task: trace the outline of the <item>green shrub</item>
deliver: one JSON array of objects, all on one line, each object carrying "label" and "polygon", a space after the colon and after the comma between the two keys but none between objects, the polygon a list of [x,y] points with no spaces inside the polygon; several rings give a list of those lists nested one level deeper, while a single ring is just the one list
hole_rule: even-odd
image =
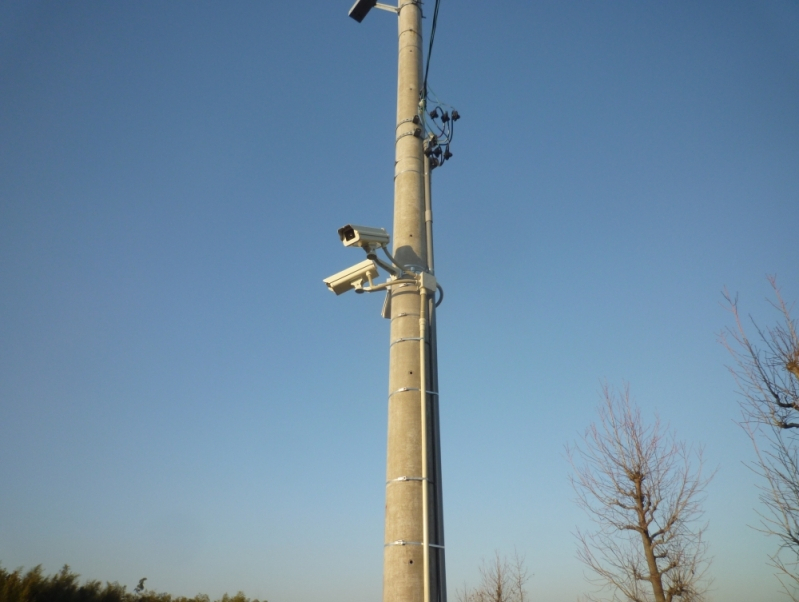
[{"label": "green shrub", "polygon": [[[40,565],[31,569],[26,573],[20,568],[12,572],[5,570],[0,564],[0,602],[210,602],[210,597],[202,593],[190,598],[155,592],[150,590],[136,588],[135,592],[127,592],[126,587],[115,582],[102,584],[95,580],[79,584],[79,575],[71,571],[70,567],[66,564],[56,575],[44,576]],[[268,602],[247,598],[241,591],[232,597],[226,594],[217,602]]]}]

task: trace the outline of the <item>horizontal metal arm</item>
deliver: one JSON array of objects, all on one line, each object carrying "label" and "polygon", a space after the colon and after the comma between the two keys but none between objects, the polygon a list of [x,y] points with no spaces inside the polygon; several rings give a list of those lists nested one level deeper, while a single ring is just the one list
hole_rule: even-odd
[{"label": "horizontal metal arm", "polygon": [[364,292],[375,292],[387,289],[395,285],[413,284],[417,284],[417,280],[403,279],[399,279],[368,287],[365,287],[361,290]]}]

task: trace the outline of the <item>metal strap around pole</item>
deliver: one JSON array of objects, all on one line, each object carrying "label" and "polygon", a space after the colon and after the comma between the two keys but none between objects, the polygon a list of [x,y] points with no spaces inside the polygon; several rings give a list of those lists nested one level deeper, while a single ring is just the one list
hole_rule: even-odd
[{"label": "metal strap around pole", "polygon": [[[422,542],[411,541],[405,540],[397,540],[395,541],[384,544],[384,547],[393,546],[418,545],[426,545]],[[445,546],[443,545],[428,543],[427,546],[432,548],[445,549]]]},{"label": "metal strap around pole", "polygon": [[422,173],[418,170],[412,169],[405,169],[395,174],[394,179],[395,179],[399,176],[404,173],[411,172],[419,174],[421,174]]},{"label": "metal strap around pole", "polygon": [[395,145],[401,139],[404,137],[409,136],[420,137],[421,135],[421,128],[417,128],[412,131],[404,132],[403,133],[398,135],[395,140]]},{"label": "metal strap around pole", "polygon": [[418,477],[402,476],[386,481],[386,485],[393,483],[399,482],[422,481],[429,480],[424,477]]},{"label": "metal strap around pole", "polygon": [[[415,388],[403,387],[389,394],[389,400],[395,393],[411,392],[415,391],[417,392],[421,390],[419,388]],[[429,390],[425,392],[430,395],[438,395],[438,392]]]},{"label": "metal strap around pole", "polygon": [[410,118],[408,118],[403,120],[399,122],[395,128],[395,130],[399,128],[402,125],[410,122],[415,124],[413,125],[419,125],[420,121],[418,115],[415,116]]},{"label": "metal strap around pole", "polygon": [[405,312],[403,312],[391,318],[391,322],[395,319],[407,317],[414,317],[418,318],[420,314],[416,314]]},{"label": "metal strap around pole", "polygon": [[398,343],[410,341],[420,341],[425,340],[421,337],[402,337],[397,339],[390,342],[390,347]]}]

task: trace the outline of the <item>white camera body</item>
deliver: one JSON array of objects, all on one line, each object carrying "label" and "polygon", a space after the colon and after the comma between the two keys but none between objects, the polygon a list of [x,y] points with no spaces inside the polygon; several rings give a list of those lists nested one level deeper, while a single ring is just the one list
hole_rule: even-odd
[{"label": "white camera body", "polygon": [[387,246],[390,240],[390,236],[384,228],[374,228],[349,224],[338,229],[339,236],[344,246],[355,246],[364,248],[367,252],[378,248]]},{"label": "white camera body", "polygon": [[376,263],[372,260],[368,259],[325,279],[324,282],[331,291],[338,295],[353,289],[362,292],[363,283],[366,281],[371,285],[373,279],[379,275]]}]

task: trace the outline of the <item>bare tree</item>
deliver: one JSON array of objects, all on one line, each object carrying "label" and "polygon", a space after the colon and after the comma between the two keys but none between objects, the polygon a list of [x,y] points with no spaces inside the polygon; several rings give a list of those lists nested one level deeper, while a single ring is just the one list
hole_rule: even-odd
[{"label": "bare tree", "polygon": [[752,319],[752,328],[756,333],[754,342],[748,338],[738,308],[737,299],[725,291],[725,295],[736,324],[722,334],[722,341],[733,356],[736,364],[730,368],[741,395],[742,425],[754,447],[756,459],[750,467],[763,477],[760,496],[765,509],[761,514],[761,531],[779,538],[780,546],[770,559],[786,592],[792,600],[799,602],[799,457],[797,457],[799,429],[799,340],[796,321],[791,318],[791,308],[783,300],[775,278],[768,277],[777,299],[772,304],[779,314],[779,322],[774,328],[760,329]]},{"label": "bare tree", "polygon": [[577,503],[597,526],[590,532],[577,531],[578,557],[595,575],[593,582],[610,595],[610,599],[628,602],[701,602],[708,585],[705,575],[709,564],[703,535],[706,525],[701,523],[703,490],[712,476],[702,476],[702,449],[689,447],[656,420],[652,426],[645,426],[638,408],[631,402],[628,387],[617,393],[606,385],[603,390],[598,420],[590,425],[576,447],[566,449],[575,472],[571,480],[577,494]]},{"label": "bare tree", "polygon": [[529,572],[525,565],[524,557],[515,552],[513,558],[509,559],[496,552],[494,558],[488,562],[484,561],[479,569],[481,581],[479,586],[473,589],[465,588],[457,592],[458,602],[525,602],[529,600],[525,587],[526,583],[529,579]]}]

